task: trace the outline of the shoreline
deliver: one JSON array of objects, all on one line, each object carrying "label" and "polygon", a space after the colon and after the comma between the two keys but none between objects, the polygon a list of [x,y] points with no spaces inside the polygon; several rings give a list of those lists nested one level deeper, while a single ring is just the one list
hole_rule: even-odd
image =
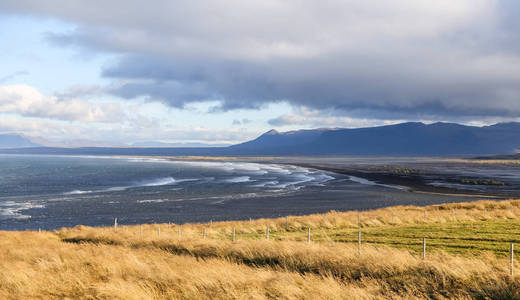
[{"label": "shoreline", "polygon": [[[423,178],[419,175],[415,175],[403,177],[397,174],[381,172],[370,172],[357,170],[353,168],[337,166],[328,166],[318,163],[310,163],[284,162],[284,157],[274,156],[267,156],[231,157],[221,156],[217,157],[197,156],[127,156],[130,158],[152,158],[163,159],[173,161],[201,161],[240,162],[244,162],[264,164],[272,164],[287,165],[308,168],[324,171],[346,176],[353,176],[373,182],[377,185],[404,190],[414,193],[446,196],[469,197],[480,197],[494,199],[509,199],[519,195],[503,193],[482,192],[445,187],[437,186],[426,184]],[[452,159],[446,158],[442,161],[450,161]],[[453,159],[456,163],[461,161]],[[465,163],[470,163],[466,159]]]},{"label": "shoreline", "polygon": [[[271,164],[288,165],[314,169],[329,172],[346,176],[351,176],[361,178],[373,182],[377,185],[404,190],[411,192],[423,194],[451,196],[470,197],[479,197],[497,199],[506,199],[518,197],[519,195],[508,193],[493,192],[487,191],[483,192],[466,189],[461,189],[431,185],[426,183],[423,177],[417,174],[405,175],[388,172],[360,170],[352,167],[337,165],[338,166],[325,165],[321,163],[303,163],[288,161],[284,158],[290,158],[292,157],[269,156],[248,156],[244,157],[230,156],[211,157],[201,156],[127,156],[137,158],[155,158],[176,161],[210,161],[233,162],[246,162],[264,164]],[[474,160],[451,158],[442,158],[441,162],[470,163],[479,163],[479,160]],[[496,164],[502,162],[492,162]]]},{"label": "shoreline", "polygon": [[451,196],[470,197],[479,197],[499,199],[505,199],[514,198],[516,195],[503,193],[481,192],[444,187],[430,185],[425,183],[425,180],[419,175],[404,176],[387,172],[370,172],[357,170],[352,168],[336,166],[327,166],[319,164],[309,163],[284,163],[280,162],[280,164],[285,164],[315,169],[348,176],[352,176],[365,179],[374,182],[379,185],[395,186],[397,188],[404,188],[410,192],[424,194]]}]

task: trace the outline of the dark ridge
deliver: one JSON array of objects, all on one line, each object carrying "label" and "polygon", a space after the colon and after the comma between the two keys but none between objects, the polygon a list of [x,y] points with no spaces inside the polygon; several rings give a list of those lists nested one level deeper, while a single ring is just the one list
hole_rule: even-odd
[{"label": "dark ridge", "polygon": [[[110,148],[96,147],[74,148],[54,148],[44,147],[12,149],[1,149],[0,153],[23,154],[97,155],[170,156],[255,156],[324,155],[372,155],[417,156],[488,155],[509,153],[514,154],[520,147],[520,123],[501,123],[483,127],[469,126],[451,123],[440,123],[426,124],[414,122],[368,128],[348,129],[319,129],[282,132],[271,130],[251,141],[227,147],[212,147],[168,148],[164,147],[146,148]],[[510,156],[498,156],[494,158],[518,159],[520,155]]]}]

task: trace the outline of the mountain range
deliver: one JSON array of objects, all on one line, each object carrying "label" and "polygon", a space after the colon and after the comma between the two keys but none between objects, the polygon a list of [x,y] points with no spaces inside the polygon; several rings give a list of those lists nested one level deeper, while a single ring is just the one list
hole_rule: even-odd
[{"label": "mountain range", "polygon": [[393,125],[353,129],[325,129],[279,132],[272,130],[251,141],[229,147],[235,152],[250,154],[275,155],[424,155],[490,154],[505,153],[513,153],[520,148],[520,123],[499,123],[494,125],[481,127],[439,122],[431,124],[426,124],[418,122],[409,122]]},{"label": "mountain range", "polygon": [[0,135],[0,148],[23,148],[21,149],[5,149],[0,152],[5,153],[42,153],[65,154],[109,154],[132,155],[435,155],[439,156],[458,155],[515,154],[520,147],[520,123],[512,122],[480,127],[441,122],[430,124],[426,124],[418,122],[408,122],[399,124],[375,127],[351,129],[318,129],[283,132],[271,130],[251,141],[226,147],[196,147],[172,148],[157,146],[145,148],[125,147],[90,147],[65,149],[57,147],[26,148],[40,146],[21,136],[9,135]]},{"label": "mountain range", "polygon": [[195,142],[179,143],[174,143],[155,141],[145,141],[143,142],[137,142],[132,144],[132,147],[146,147],[151,148],[149,147],[166,148],[183,148],[204,147],[222,147],[229,146],[226,144],[217,144],[199,143]]}]

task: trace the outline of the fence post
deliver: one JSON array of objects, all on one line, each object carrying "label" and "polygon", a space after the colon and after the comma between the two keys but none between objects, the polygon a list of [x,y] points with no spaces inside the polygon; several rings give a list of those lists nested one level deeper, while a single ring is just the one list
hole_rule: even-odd
[{"label": "fence post", "polygon": [[234,243],[235,241],[235,231],[236,231],[235,227],[233,227],[232,240]]},{"label": "fence post", "polygon": [[361,231],[358,231],[358,256],[362,255],[361,254]]},{"label": "fence post", "polygon": [[117,218],[118,217],[115,217],[114,222],[114,231],[117,232],[118,227]]},{"label": "fence post", "polygon": [[360,213],[358,210],[358,227],[360,227]]},{"label": "fence post", "polygon": [[424,212],[424,222],[426,222],[426,214],[427,214],[425,209]]},{"label": "fence post", "polygon": [[270,238],[270,230],[268,226],[266,229],[266,239],[269,240]]},{"label": "fence post", "polygon": [[212,219],[210,219],[210,229],[212,226]]},{"label": "fence post", "polygon": [[395,214],[392,210],[392,223],[394,223],[394,220]]},{"label": "fence post", "polygon": [[311,229],[309,226],[308,230],[307,243],[310,244],[311,242]]},{"label": "fence post", "polygon": [[423,241],[423,260],[427,259],[426,258],[426,239],[424,236]]},{"label": "fence post", "polygon": [[515,244],[511,243],[510,248],[510,275],[513,276],[514,276],[514,245]]},{"label": "fence post", "polygon": [[182,232],[181,231],[181,227],[179,224],[178,231],[178,236],[180,239]]},{"label": "fence post", "polygon": [[252,221],[252,218],[250,216],[249,218],[249,222],[251,225]]},{"label": "fence post", "polygon": [[160,227],[158,227],[158,236],[160,236]]},{"label": "fence post", "polygon": [[206,237],[206,227],[204,227],[203,230],[203,238],[205,241]]},{"label": "fence post", "polygon": [[38,231],[39,235],[41,232],[41,228],[39,226]]},{"label": "fence post", "polygon": [[172,228],[171,227],[171,222],[168,222],[168,229]]}]

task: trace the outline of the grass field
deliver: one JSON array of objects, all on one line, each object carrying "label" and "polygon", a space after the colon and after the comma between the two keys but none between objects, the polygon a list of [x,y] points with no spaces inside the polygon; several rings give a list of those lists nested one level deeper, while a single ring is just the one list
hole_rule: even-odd
[{"label": "grass field", "polygon": [[[38,298],[123,299],[405,299],[433,298],[438,299],[520,299],[520,277],[510,275],[509,243],[519,243],[520,229],[520,200],[498,202],[488,201],[420,207],[396,207],[360,212],[330,212],[326,214],[235,222],[214,222],[206,224],[154,224],[127,226],[120,224],[116,231],[113,227],[95,228],[82,226],[51,232],[0,232],[0,299]],[[422,240],[427,237],[427,258],[422,260]],[[358,231],[362,235],[361,255],[358,254]],[[311,244],[307,243],[308,228],[311,228]],[[269,241],[265,238],[269,227]],[[235,241],[231,240],[235,228]],[[520,272],[515,266],[515,274]]]}]

